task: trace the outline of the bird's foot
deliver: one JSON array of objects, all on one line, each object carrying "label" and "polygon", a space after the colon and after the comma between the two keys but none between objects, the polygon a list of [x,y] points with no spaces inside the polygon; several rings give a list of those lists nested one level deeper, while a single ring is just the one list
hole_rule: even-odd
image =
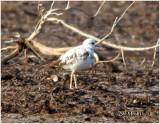
[{"label": "bird's foot", "polygon": [[70,87],[70,89],[74,89],[75,88]]},{"label": "bird's foot", "polygon": [[75,86],[76,89],[79,87]]}]

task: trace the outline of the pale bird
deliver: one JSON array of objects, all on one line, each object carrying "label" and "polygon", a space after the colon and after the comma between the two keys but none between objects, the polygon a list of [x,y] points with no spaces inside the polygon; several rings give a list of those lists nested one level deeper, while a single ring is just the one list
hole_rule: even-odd
[{"label": "pale bird", "polygon": [[71,71],[70,80],[70,89],[74,89],[72,87],[72,80],[74,77],[75,88],[77,88],[77,81],[76,74],[74,74],[78,71],[83,70],[90,66],[94,61],[94,55],[93,57],[95,46],[95,40],[91,39],[86,39],[83,43],[83,44],[73,48],[68,51],[62,55],[60,56],[58,60],[54,62],[54,64],[62,66],[65,69]]}]

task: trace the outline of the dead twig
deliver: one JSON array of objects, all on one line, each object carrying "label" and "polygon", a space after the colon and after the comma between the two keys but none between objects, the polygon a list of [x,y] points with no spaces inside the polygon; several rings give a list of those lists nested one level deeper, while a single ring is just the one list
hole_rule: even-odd
[{"label": "dead twig", "polygon": [[141,65],[143,65],[145,61],[145,57],[141,63]]},{"label": "dead twig", "polygon": [[126,70],[127,72],[128,70],[127,69],[125,60],[124,56],[124,52],[125,51],[121,50],[122,59],[123,59],[124,66]]},{"label": "dead twig", "polygon": [[115,61],[120,55],[120,52],[118,55],[111,60],[99,61],[98,61],[93,64],[103,63],[107,63]]},{"label": "dead twig", "polygon": [[130,7],[132,6],[135,1],[133,1],[122,14],[117,21],[117,16],[112,26],[111,30],[106,36],[96,43],[96,45],[100,43],[105,39],[110,36],[114,29],[118,23],[122,18]]},{"label": "dead twig", "polygon": [[104,0],[100,7],[99,8],[94,16],[97,16],[105,2],[105,0]]},{"label": "dead twig", "polygon": [[27,58],[27,49],[25,49],[24,52],[24,58]]},{"label": "dead twig", "polygon": [[68,0],[67,3],[67,5],[65,9],[66,10],[70,9],[70,1]]},{"label": "dead twig", "polygon": [[[111,62],[106,62],[108,63],[103,63],[111,70],[113,70],[111,71],[117,73],[122,72],[116,65]],[[106,57],[97,51],[95,49],[95,54],[96,52],[99,58],[99,60],[104,61],[102,60],[106,61],[108,59]]]},{"label": "dead twig", "polygon": [[53,9],[53,6],[55,2],[54,0],[51,5],[50,10]]},{"label": "dead twig", "polygon": [[[121,53],[123,61],[124,66],[127,72],[127,70],[126,64],[124,56],[124,52],[121,48]],[[115,36],[118,43],[120,46],[120,43],[118,35],[116,34]]]},{"label": "dead twig", "polygon": [[39,33],[43,26],[46,21],[46,20],[50,15],[54,15],[58,16],[63,14],[61,13],[56,13],[55,11],[59,10],[57,9],[52,9],[52,7],[54,3],[54,0],[51,5],[51,7],[49,11],[48,11],[43,15],[41,17],[36,26],[34,31],[27,39],[27,41],[29,41],[35,38]]},{"label": "dead twig", "polygon": [[128,10],[135,2],[135,0],[127,7],[127,8],[122,14],[116,23],[117,26],[118,23],[122,18]]},{"label": "dead twig", "polygon": [[117,17],[116,17],[111,29],[109,33],[99,41],[95,44],[97,45],[101,42],[105,40],[106,38],[110,36],[114,29],[116,25],[117,21]]},{"label": "dead twig", "polygon": [[[156,52],[157,48],[154,49],[153,60],[151,68],[152,67],[153,68],[155,62]],[[156,44],[158,45],[159,44],[159,40],[160,40],[159,38]]]},{"label": "dead twig", "polygon": [[42,3],[41,5],[39,0],[38,5],[38,13],[41,17],[42,15],[42,13],[40,9],[42,7]]}]

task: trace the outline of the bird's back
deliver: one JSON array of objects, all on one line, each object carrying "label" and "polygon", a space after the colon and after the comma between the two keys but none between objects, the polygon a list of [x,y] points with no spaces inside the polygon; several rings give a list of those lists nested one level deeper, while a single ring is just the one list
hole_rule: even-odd
[{"label": "bird's back", "polygon": [[59,60],[61,61],[60,64],[61,65],[62,65],[64,69],[75,70],[73,69],[78,70],[82,70],[86,68],[91,64],[92,64],[93,60],[93,54],[88,51],[87,50],[83,45],[79,45],[81,46],[78,46],[68,51],[64,54],[60,56]]}]

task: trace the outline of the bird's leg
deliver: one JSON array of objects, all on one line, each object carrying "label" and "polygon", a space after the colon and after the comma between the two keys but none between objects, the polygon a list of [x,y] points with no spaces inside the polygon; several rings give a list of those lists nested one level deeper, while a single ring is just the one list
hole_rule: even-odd
[{"label": "bird's leg", "polygon": [[72,87],[72,79],[73,73],[71,73],[70,80],[70,89],[74,89]]},{"label": "bird's leg", "polygon": [[77,78],[75,73],[73,76],[74,78],[75,88],[77,88]]}]

